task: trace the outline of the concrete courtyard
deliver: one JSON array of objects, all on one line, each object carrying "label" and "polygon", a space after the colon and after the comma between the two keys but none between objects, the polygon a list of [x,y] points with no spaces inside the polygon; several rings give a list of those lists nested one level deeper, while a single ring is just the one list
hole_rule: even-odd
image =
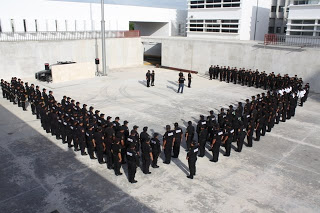
[{"label": "concrete courtyard", "polygon": [[[61,213],[74,212],[197,212],[290,212],[303,213],[320,211],[320,94],[311,94],[303,107],[298,107],[294,118],[279,124],[269,133],[258,142],[254,142],[252,148],[244,147],[242,153],[236,153],[233,149],[229,158],[220,155],[218,164],[210,162],[212,155],[207,150],[205,158],[197,158],[197,174],[193,180],[186,178],[188,171],[184,140],[181,149],[180,156],[169,165],[163,164],[160,158],[158,170],[151,168],[152,175],[144,175],[139,168],[136,175],[137,184],[128,183],[126,164],[121,170],[125,175],[116,177],[113,171],[107,169],[107,165],[101,165],[96,161],[73,151],[42,129],[39,121],[32,114],[29,107],[27,112],[0,97],[0,160],[0,212],[10,213],[17,212],[29,213],[57,211]],[[139,133],[145,125],[149,127],[149,133],[158,132],[163,137],[165,125],[177,122],[185,130],[187,122],[191,120],[195,126],[200,114],[208,115],[211,109],[216,113],[222,107],[233,105],[264,91],[260,89],[244,87],[215,80],[209,81],[205,76],[193,75],[192,88],[185,88],[183,95],[176,93],[177,88],[178,72],[145,66],[110,70],[108,77],[97,77],[92,79],[62,83],[45,83],[30,79],[22,79],[53,91],[58,102],[65,95],[100,110],[104,114],[114,117],[119,116],[121,123],[127,119],[131,130],[133,125],[139,125]],[[156,73],[155,87],[146,88],[145,74],[148,69],[153,69]],[[222,146],[221,153],[225,152]]]}]

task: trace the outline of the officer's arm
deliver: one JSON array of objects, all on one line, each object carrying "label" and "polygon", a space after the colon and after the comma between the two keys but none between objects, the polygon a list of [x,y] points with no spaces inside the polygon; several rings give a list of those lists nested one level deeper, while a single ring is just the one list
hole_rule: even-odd
[{"label": "officer's arm", "polygon": [[212,141],[211,148],[212,148],[216,141],[216,139],[213,139]]},{"label": "officer's arm", "polygon": [[224,140],[224,144],[226,142],[229,136],[225,136]]},{"label": "officer's arm", "polygon": [[163,149],[164,149],[166,144],[166,140],[164,140],[163,143]]},{"label": "officer's arm", "polygon": [[175,138],[173,138],[173,141],[172,146],[173,146],[175,142]]},{"label": "officer's arm", "polygon": [[153,161],[153,157],[152,152],[149,153],[151,160],[152,161]]},{"label": "officer's arm", "polygon": [[122,160],[120,151],[118,154],[119,160],[120,163]]}]

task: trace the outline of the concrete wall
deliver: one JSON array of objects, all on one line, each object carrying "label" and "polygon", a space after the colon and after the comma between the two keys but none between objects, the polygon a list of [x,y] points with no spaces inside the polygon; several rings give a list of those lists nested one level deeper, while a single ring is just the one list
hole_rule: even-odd
[{"label": "concrete wall", "polygon": [[[96,40],[75,40],[73,41],[39,41],[17,42],[1,42],[0,49],[0,74],[1,78],[9,78],[13,76],[21,77],[34,76],[34,73],[44,69],[44,63],[54,64],[58,61],[74,61],[78,63],[94,62],[96,55]],[[107,67],[112,68],[134,66],[143,64],[143,46],[140,38],[111,38],[106,40],[106,55]],[[101,60],[101,49],[100,40],[98,40],[98,56]]]},{"label": "concrete wall", "polygon": [[72,64],[58,65],[54,65],[51,67],[52,75],[52,79],[55,83],[68,81],[93,78],[95,77],[96,66],[94,62],[88,62],[86,63],[78,63]]},{"label": "concrete wall", "polygon": [[310,82],[312,91],[320,92],[320,62],[319,57],[320,53],[320,49],[309,49],[274,47],[265,47],[255,42],[231,42],[219,40],[220,41],[193,39],[184,39],[164,38],[161,40],[162,44],[162,65],[172,67],[197,71],[201,73],[207,73],[210,65],[224,65],[234,67],[244,67],[250,69],[258,69],[262,71],[279,73],[283,74],[287,73],[292,76],[296,74],[303,78],[304,82]]},{"label": "concrete wall", "polygon": [[140,31],[140,35],[143,36],[169,36],[171,35],[169,25],[170,27],[170,23],[166,22],[134,22],[134,29]]}]

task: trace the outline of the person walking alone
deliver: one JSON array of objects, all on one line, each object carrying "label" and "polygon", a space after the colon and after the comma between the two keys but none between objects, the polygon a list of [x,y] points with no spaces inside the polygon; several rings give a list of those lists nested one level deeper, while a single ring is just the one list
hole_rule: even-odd
[{"label": "person walking alone", "polygon": [[183,94],[184,83],[185,79],[183,75],[181,76],[180,76],[178,81],[179,85],[179,87],[177,93],[179,93],[181,88],[181,94],[182,92]]}]

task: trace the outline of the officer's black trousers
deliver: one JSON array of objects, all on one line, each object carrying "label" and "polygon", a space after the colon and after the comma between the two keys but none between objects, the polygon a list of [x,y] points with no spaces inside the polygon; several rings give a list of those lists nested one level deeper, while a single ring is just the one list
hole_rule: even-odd
[{"label": "officer's black trousers", "polygon": [[96,152],[98,160],[99,163],[103,163],[103,152],[105,151],[98,149],[97,148],[97,152]]},{"label": "officer's black trousers", "polygon": [[206,141],[207,140],[204,139],[200,140],[199,152],[200,150],[199,156],[202,157],[205,155],[205,149]]},{"label": "officer's black trousers", "polygon": [[106,150],[107,162],[107,166],[110,170],[112,168],[113,164],[113,155],[110,148],[107,147]]},{"label": "officer's black trousers", "polygon": [[136,169],[137,168],[135,162],[128,161],[128,178],[129,182],[131,182],[135,179]]},{"label": "officer's black trousers", "polygon": [[226,151],[225,156],[230,156],[231,148],[232,139],[228,139],[225,144],[225,149]]},{"label": "officer's black trousers", "polygon": [[170,163],[171,161],[172,146],[169,146],[165,147],[164,151],[165,155],[165,163]]},{"label": "officer's black trousers", "polygon": [[243,145],[244,141],[243,139],[239,138],[238,137],[237,144],[237,148],[238,152],[241,152],[242,150]]},{"label": "officer's black trousers", "polygon": [[190,176],[193,177],[196,173],[196,163],[197,159],[190,159],[189,157],[188,162],[188,163],[190,174]]},{"label": "officer's black trousers", "polygon": [[159,154],[155,152],[152,153],[153,157],[152,166],[155,167],[153,166],[157,166],[157,162],[158,160]]},{"label": "officer's black trousers", "polygon": [[180,150],[180,142],[178,143],[176,142],[173,147],[173,156],[176,158],[178,158]]},{"label": "officer's black trousers", "polygon": [[220,147],[220,143],[216,142],[215,143],[213,146],[212,152],[213,156],[213,162],[218,162],[219,156]]},{"label": "officer's black trousers", "polygon": [[247,136],[248,147],[252,147],[252,135],[248,135],[250,136]]},{"label": "officer's black trousers", "polygon": [[118,155],[113,155],[114,166],[114,170],[116,175],[119,174],[120,174],[121,162],[119,162],[119,158]]},{"label": "officer's black trousers", "polygon": [[144,174],[149,173],[149,169],[151,162],[151,160],[149,156],[147,157],[143,155],[142,158],[142,169]]},{"label": "officer's black trousers", "polygon": [[256,140],[259,141],[260,140],[261,130],[260,128],[256,130]]},{"label": "officer's black trousers", "polygon": [[88,153],[91,159],[95,158],[94,157],[94,147],[92,143],[92,141],[89,141],[87,145],[88,145],[88,149],[87,147]]}]

